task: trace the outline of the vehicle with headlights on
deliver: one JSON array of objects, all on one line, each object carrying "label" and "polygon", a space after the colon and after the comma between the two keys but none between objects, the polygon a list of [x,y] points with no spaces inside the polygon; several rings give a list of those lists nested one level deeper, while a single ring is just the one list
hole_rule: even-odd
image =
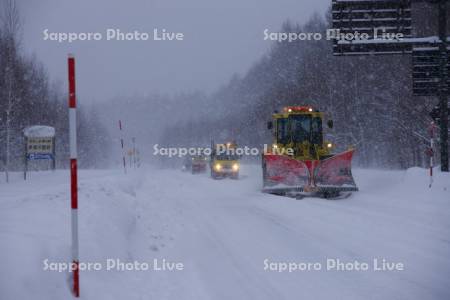
[{"label": "vehicle with headlights on", "polygon": [[236,150],[237,146],[235,143],[227,143],[225,144],[216,144],[211,154],[210,164],[211,174],[212,179],[216,179],[228,177],[234,179],[239,179],[240,162],[239,161],[240,157],[236,154]]}]

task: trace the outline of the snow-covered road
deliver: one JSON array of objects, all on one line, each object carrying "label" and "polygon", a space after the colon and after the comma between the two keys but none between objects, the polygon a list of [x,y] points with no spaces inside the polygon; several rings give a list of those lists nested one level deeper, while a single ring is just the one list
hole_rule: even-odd
[{"label": "snow-covered road", "polygon": [[[155,258],[159,264],[177,262],[184,264],[183,271],[105,271],[85,271],[81,273],[81,299],[449,299],[450,251],[450,177],[439,174],[433,187],[429,189],[425,170],[392,171],[356,170],[355,177],[361,190],[348,199],[332,200],[309,198],[298,200],[260,193],[260,169],[256,166],[243,166],[241,180],[212,180],[206,175],[193,175],[174,170],[137,169],[126,176],[118,171],[80,171],[80,259],[85,262],[105,262],[108,258],[152,263]],[[62,262],[70,260],[70,228],[67,171],[52,173],[34,173],[26,184],[18,179],[13,184],[0,184],[0,299],[69,299],[67,274],[43,270],[43,260]],[[327,260],[354,266],[358,263],[368,263],[367,271],[327,269]],[[280,271],[274,270],[278,263],[294,263],[298,266],[311,265],[310,270]],[[393,263],[402,264],[405,270],[373,270],[373,260],[378,259],[378,267],[391,267]]]}]

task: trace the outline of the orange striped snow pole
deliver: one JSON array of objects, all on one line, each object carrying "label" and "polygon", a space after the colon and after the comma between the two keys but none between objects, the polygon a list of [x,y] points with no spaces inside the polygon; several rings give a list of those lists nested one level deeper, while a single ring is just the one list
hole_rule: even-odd
[{"label": "orange striped snow pole", "polygon": [[72,291],[75,297],[79,297],[80,293],[79,272],[79,258],[78,227],[78,196],[77,173],[77,149],[76,126],[76,110],[75,75],[75,59],[73,55],[69,54],[68,61],[69,96],[69,129],[70,151],[71,188],[71,219],[72,241],[72,270],[73,274]]}]

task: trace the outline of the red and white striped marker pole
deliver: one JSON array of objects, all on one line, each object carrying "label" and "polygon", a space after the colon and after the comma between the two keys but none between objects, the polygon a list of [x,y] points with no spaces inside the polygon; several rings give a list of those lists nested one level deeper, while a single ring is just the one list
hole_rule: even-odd
[{"label": "red and white striped marker pole", "polygon": [[434,157],[434,140],[437,128],[434,122],[431,122],[429,129],[430,141],[429,155],[430,159],[430,168],[429,172],[430,176],[430,182],[429,186],[431,189],[433,181],[433,177]]},{"label": "red and white striped marker pole", "polygon": [[120,119],[119,122],[119,128],[121,137],[120,138],[121,142],[121,146],[123,158],[123,165],[125,174],[127,173],[126,166],[126,160],[124,147],[124,143],[122,129],[122,123]]},{"label": "red and white striped marker pole", "polygon": [[80,293],[79,270],[79,254],[78,231],[78,196],[77,173],[77,154],[76,119],[76,100],[75,77],[75,59],[73,55],[69,54],[68,61],[69,96],[69,128],[70,150],[71,187],[71,219],[72,241],[72,268],[73,280],[72,291],[75,297],[79,297]]}]

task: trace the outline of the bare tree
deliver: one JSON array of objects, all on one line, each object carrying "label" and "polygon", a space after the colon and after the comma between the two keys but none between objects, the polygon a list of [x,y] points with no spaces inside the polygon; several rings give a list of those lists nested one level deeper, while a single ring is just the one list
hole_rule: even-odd
[{"label": "bare tree", "polygon": [[18,66],[17,51],[19,44],[19,36],[21,28],[21,22],[19,12],[15,0],[3,0],[0,18],[2,40],[3,40],[5,46],[3,55],[4,59],[4,71],[3,69],[5,89],[2,96],[6,98],[5,121],[6,138],[5,169],[6,181],[9,182],[10,149],[11,147],[11,127],[14,116],[14,111],[20,99],[17,93],[17,88],[18,88],[16,79]]}]

